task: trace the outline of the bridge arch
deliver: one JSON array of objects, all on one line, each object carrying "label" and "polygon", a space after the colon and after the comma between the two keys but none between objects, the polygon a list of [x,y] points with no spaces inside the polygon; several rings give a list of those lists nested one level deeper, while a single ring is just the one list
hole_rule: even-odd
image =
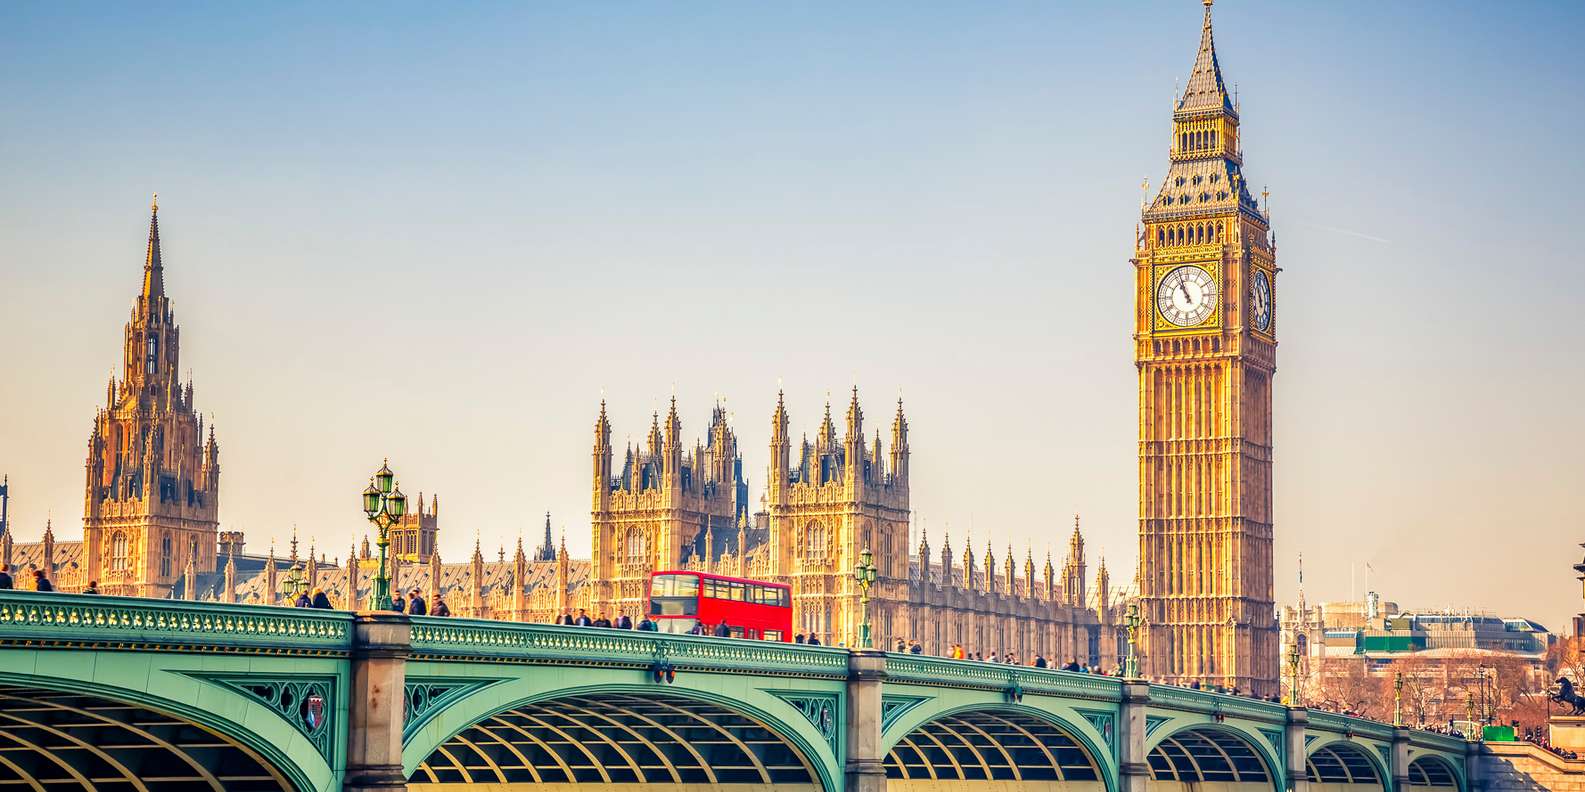
[{"label": "bridge arch", "polygon": [[292,727],[271,710],[231,692],[214,688],[181,700],[160,695],[160,674],[141,664],[147,690],[128,685],[12,672],[0,673],[0,783],[18,784],[23,788],[102,790],[145,792],[152,790],[211,790],[215,792],[290,792],[326,789],[334,785],[331,769],[319,754],[293,750]]},{"label": "bridge arch", "polygon": [[1228,792],[1268,792],[1282,789],[1284,785],[1276,760],[1259,737],[1222,724],[1206,723],[1185,726],[1154,740],[1146,755],[1153,792],[1172,792],[1214,788]]},{"label": "bridge arch", "polygon": [[1391,772],[1383,763],[1379,755],[1363,746],[1345,739],[1326,742],[1311,749],[1305,759],[1310,788],[1316,792],[1366,792],[1370,790],[1387,791]]},{"label": "bridge arch", "polygon": [[1463,792],[1464,786],[1462,775],[1454,763],[1439,755],[1426,753],[1414,758],[1408,764],[1408,786],[1416,792]]},{"label": "bridge arch", "polygon": [[[477,701],[445,713],[404,746],[404,764],[412,792],[462,791],[485,783],[686,785],[690,790],[786,789],[795,792],[833,792],[841,786],[831,741],[815,742],[807,733],[814,725],[781,718],[744,699],[762,698],[789,708],[794,706],[760,690],[760,697],[650,684],[601,684],[539,692],[512,700],[495,691],[473,697],[493,704],[480,711]],[[833,696],[825,713],[831,734],[837,734],[838,709]]]},{"label": "bridge arch", "polygon": [[1038,784],[1044,788],[1114,792],[1116,784],[1109,753],[1100,747],[1086,730],[1058,714],[1030,705],[980,702],[959,705],[918,717],[901,732],[895,728],[884,761],[889,791],[904,792],[914,787],[923,790],[947,786],[966,792],[981,784],[987,789],[999,788],[1009,782]]}]

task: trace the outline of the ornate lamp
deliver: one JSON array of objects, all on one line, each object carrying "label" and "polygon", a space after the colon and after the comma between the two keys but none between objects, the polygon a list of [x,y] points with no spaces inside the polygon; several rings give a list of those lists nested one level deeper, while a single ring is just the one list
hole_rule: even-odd
[{"label": "ornate lamp", "polygon": [[1398,727],[1404,726],[1401,715],[1402,691],[1404,684],[1401,671],[1395,671],[1393,687],[1394,689],[1394,705],[1393,726]]},{"label": "ornate lamp", "polygon": [[390,595],[390,578],[387,563],[388,529],[402,520],[406,513],[407,499],[400,489],[393,472],[389,467],[387,458],[373,476],[368,487],[361,494],[361,504],[367,519],[377,527],[377,545],[379,549],[379,568],[374,578],[370,598],[369,607],[374,610],[393,610]]},{"label": "ornate lamp", "polygon": [[1125,658],[1124,669],[1124,677],[1132,679],[1139,677],[1139,667],[1137,649],[1138,641],[1144,621],[1137,600],[1129,601],[1124,620],[1124,624],[1128,641],[1128,653]]},{"label": "ornate lamp", "polygon": [[877,580],[878,575],[877,570],[873,563],[873,555],[870,549],[866,547],[862,552],[859,560],[854,569],[854,580],[860,591],[862,614],[862,621],[860,641],[861,648],[872,648],[871,627],[869,612],[870,590]]}]

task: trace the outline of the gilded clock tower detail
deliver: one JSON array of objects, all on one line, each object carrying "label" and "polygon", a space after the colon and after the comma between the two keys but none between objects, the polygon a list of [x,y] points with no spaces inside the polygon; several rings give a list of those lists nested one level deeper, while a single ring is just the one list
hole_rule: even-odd
[{"label": "gilded clock tower detail", "polygon": [[1244,180],[1238,108],[1224,84],[1214,48],[1210,0],[1206,0],[1200,46],[1186,88],[1175,104],[1169,174],[1142,214],[1134,261],[1136,287],[1135,356],[1139,376],[1140,594],[1145,624],[1141,640],[1145,674],[1173,683],[1198,681],[1264,696],[1278,694],[1278,633],[1273,604],[1271,383],[1275,368],[1275,249],[1266,214]]}]

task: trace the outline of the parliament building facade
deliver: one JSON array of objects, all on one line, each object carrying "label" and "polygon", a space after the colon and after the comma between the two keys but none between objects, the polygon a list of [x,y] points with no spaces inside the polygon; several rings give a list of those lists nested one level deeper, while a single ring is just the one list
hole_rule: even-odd
[{"label": "parliament building facade", "polygon": [[[592,615],[641,617],[647,576],[657,570],[696,570],[789,584],[795,630],[832,644],[854,644],[864,615],[851,570],[867,548],[879,569],[869,608],[877,644],[914,639],[939,655],[957,643],[972,651],[1085,662],[1111,669],[1126,650],[1122,616],[1133,587],[1113,588],[1103,560],[1091,582],[1080,527],[1048,526],[1047,537],[1068,539],[1060,567],[1012,548],[932,546],[923,532],[911,547],[910,427],[900,400],[888,420],[868,424],[855,387],[838,428],[829,400],[812,433],[793,437],[791,412],[780,393],[768,416],[769,463],[759,500],[752,500],[735,430],[718,404],[690,446],[674,399],[637,446],[615,449],[604,402],[594,422],[591,452],[591,559],[571,560],[547,519],[541,545],[488,559],[477,541],[466,561],[441,561],[438,497],[424,498],[394,531],[388,571],[398,592],[418,588],[459,616],[546,622],[582,608]],[[1276,247],[1266,212],[1245,180],[1238,107],[1222,81],[1207,0],[1200,45],[1186,88],[1175,104],[1168,176],[1142,212],[1132,265],[1135,290],[1134,357],[1139,376],[1139,647],[1145,675],[1176,683],[1198,682],[1276,695],[1278,637],[1272,591],[1272,389],[1276,345]],[[241,533],[219,531],[219,445],[196,411],[193,386],[179,379],[180,332],[167,295],[157,204],[151,217],[141,285],[123,334],[122,363],[95,415],[87,447],[83,540],[58,542],[48,524],[42,542],[19,544],[0,521],[0,562],[28,586],[30,570],[42,570],[64,591],[96,584],[103,593],[261,603],[281,603],[297,586],[322,588],[342,607],[364,603],[379,566],[367,540],[333,561],[315,549],[248,554]]]}]

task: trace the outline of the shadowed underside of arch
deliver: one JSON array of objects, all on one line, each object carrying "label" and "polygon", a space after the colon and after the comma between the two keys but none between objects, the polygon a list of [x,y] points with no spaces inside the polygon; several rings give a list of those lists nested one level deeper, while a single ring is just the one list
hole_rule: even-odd
[{"label": "shadowed underside of arch", "polygon": [[974,710],[941,717],[923,724],[902,738],[887,755],[885,763],[889,789],[963,789],[977,782],[1021,782],[1030,788],[1041,786],[1100,790],[1105,788],[1097,762],[1067,732],[1047,721],[1024,713]]},{"label": "shadowed underside of arch", "polygon": [[1178,782],[1183,785],[1213,783],[1220,785],[1245,784],[1266,789],[1273,787],[1270,774],[1261,758],[1247,743],[1238,737],[1220,730],[1191,728],[1166,737],[1148,754],[1148,761],[1154,782]]},{"label": "shadowed underside of arch", "polygon": [[1454,790],[1459,789],[1459,783],[1453,771],[1445,761],[1437,757],[1423,756],[1413,760],[1408,767],[1409,786],[1422,788]]},{"label": "shadowed underside of arch", "polygon": [[73,790],[179,792],[289,792],[294,787],[254,751],[210,730],[166,714],[96,696],[3,685],[0,689],[0,787],[55,791]]},{"label": "shadowed underside of arch", "polygon": [[620,693],[595,696],[572,696],[520,705],[492,716],[460,732],[437,748],[409,778],[409,789],[419,792],[485,784],[581,785],[586,786],[687,785],[691,790],[712,789],[730,790],[777,789],[812,792],[822,789],[814,767],[792,744],[759,721],[711,703],[676,696],[650,695],[643,697]]},{"label": "shadowed underside of arch", "polygon": [[1384,789],[1383,781],[1375,765],[1363,749],[1348,743],[1336,743],[1316,749],[1307,759],[1307,773],[1311,784],[1342,784],[1357,785],[1361,788]]}]

